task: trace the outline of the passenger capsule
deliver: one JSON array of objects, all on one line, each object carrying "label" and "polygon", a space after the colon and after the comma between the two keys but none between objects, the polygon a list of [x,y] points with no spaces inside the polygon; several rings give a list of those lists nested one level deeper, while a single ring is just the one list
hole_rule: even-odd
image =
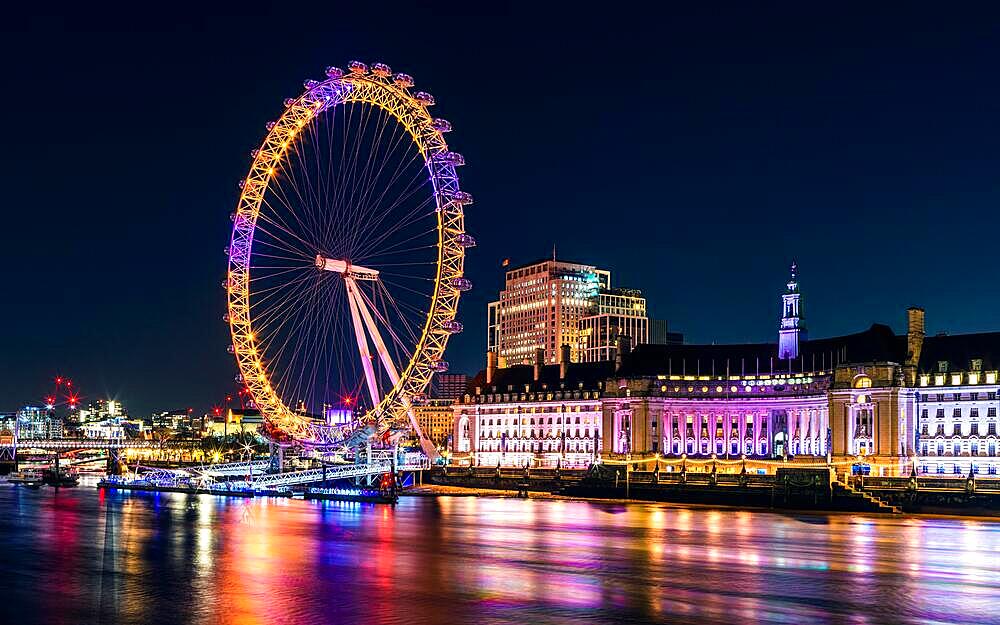
[{"label": "passenger capsule", "polygon": [[457,240],[460,246],[464,248],[469,248],[476,247],[477,243],[474,237],[466,233],[462,233],[457,236]]},{"label": "passenger capsule", "polygon": [[463,323],[454,320],[443,323],[443,328],[450,333],[454,334],[461,333],[464,329]]},{"label": "passenger capsule", "polygon": [[365,63],[358,61],[352,61],[348,67],[352,74],[359,75],[364,75],[368,73],[368,67]]},{"label": "passenger capsule", "polygon": [[437,154],[434,158],[437,162],[449,164],[453,166],[461,166],[466,164],[464,158],[460,153],[447,151]]},{"label": "passenger capsule", "polygon": [[341,68],[333,66],[328,66],[325,71],[326,76],[333,78],[339,78],[343,76],[344,72]]},{"label": "passenger capsule", "polygon": [[286,98],[284,101],[284,105],[286,108],[292,106],[293,103],[294,105],[295,99],[293,98]]},{"label": "passenger capsule", "polygon": [[[235,353],[235,349],[233,345],[228,345],[227,347],[227,351],[229,354],[233,354]],[[224,320],[228,322],[228,318]]]},{"label": "passenger capsule", "polygon": [[312,79],[308,79],[303,82],[303,85],[306,89],[310,90],[314,88],[319,84],[318,81]]},{"label": "passenger capsule", "polygon": [[269,131],[273,129],[275,127],[276,123],[275,121],[271,121],[266,124],[266,129]]},{"label": "passenger capsule", "polygon": [[451,286],[455,288],[460,291],[468,291],[472,289],[472,283],[469,279],[462,277],[457,278],[453,278],[450,282]]},{"label": "passenger capsule", "polygon": [[440,360],[431,364],[430,367],[434,372],[442,373],[448,371],[450,364],[446,361]]},{"label": "passenger capsule", "polygon": [[250,154],[252,158],[256,158],[257,157],[259,153],[259,149],[253,149]]},{"label": "passenger capsule", "polygon": [[390,76],[392,72],[389,66],[383,63],[375,63],[372,67],[372,73],[377,76],[382,78],[386,78]]},{"label": "passenger capsule", "polygon": [[413,86],[414,82],[413,78],[409,75],[404,73],[397,73],[394,77],[393,82],[398,86],[404,88],[408,88]]},{"label": "passenger capsule", "polygon": [[422,91],[414,94],[414,98],[423,106],[429,106],[434,105],[435,101],[433,96],[430,94]]},{"label": "passenger capsule", "polygon": [[460,205],[467,205],[473,203],[472,195],[464,191],[457,191],[444,195],[449,202]]},{"label": "passenger capsule", "polygon": [[451,123],[447,120],[440,118],[435,118],[432,122],[432,127],[439,132],[445,133],[451,131],[452,127]]}]

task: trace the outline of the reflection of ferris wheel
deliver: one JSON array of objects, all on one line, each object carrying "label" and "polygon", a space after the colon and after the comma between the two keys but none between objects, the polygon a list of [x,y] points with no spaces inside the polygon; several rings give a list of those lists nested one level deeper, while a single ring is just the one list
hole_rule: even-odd
[{"label": "reflection of ferris wheel", "polygon": [[242,185],[229,251],[228,319],[241,378],[274,438],[327,449],[360,444],[374,434],[383,436],[408,426],[419,432],[410,403],[425,392],[433,373],[448,369],[442,358],[449,336],[463,328],[455,319],[460,293],[472,286],[463,276],[464,250],[476,243],[464,230],[463,208],[472,198],[460,190],[456,167],[465,163],[461,155],[448,150],[443,134],[451,129],[447,121],[430,117],[427,110],[435,101],[428,93],[410,91],[414,80],[405,74],[393,74],[387,65],[352,62],[347,73],[331,66],[324,81],[306,81],[303,95],[285,101],[286,112],[272,124]]}]

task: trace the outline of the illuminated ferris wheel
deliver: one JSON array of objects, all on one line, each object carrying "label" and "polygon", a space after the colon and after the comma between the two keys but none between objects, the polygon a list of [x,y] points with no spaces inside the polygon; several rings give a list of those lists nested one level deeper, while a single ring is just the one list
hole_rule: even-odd
[{"label": "illuminated ferris wheel", "polygon": [[327,67],[325,81],[306,80],[303,95],[285,100],[285,112],[268,126],[268,133],[253,159],[233,220],[227,280],[228,320],[241,380],[263,416],[272,439],[325,449],[358,446],[374,436],[387,438],[410,427],[421,433],[411,411],[412,402],[424,394],[434,373],[448,369],[442,357],[449,337],[463,328],[455,319],[460,294],[472,285],[463,275],[464,251],[476,243],[465,231],[463,210],[473,199],[460,189],[456,168],[464,164],[463,156],[449,150],[444,138],[451,124],[428,113],[434,97],[413,89],[413,79],[382,64],[351,63],[347,71]]}]

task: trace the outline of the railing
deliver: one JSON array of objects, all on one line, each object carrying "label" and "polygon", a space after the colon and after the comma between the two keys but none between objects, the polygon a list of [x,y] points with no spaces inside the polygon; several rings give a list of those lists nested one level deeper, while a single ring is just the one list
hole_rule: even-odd
[{"label": "railing", "polygon": [[323,468],[272,474],[264,474],[249,481],[243,480],[226,482],[232,488],[238,489],[243,488],[257,490],[280,490],[287,487],[326,480],[365,476],[391,472],[392,468],[391,463],[374,463],[370,464],[336,465]]},{"label": "railing", "polygon": [[206,467],[191,469],[195,472],[203,476],[223,476],[246,475],[252,472],[262,472],[270,466],[270,459],[259,460],[210,465]]}]

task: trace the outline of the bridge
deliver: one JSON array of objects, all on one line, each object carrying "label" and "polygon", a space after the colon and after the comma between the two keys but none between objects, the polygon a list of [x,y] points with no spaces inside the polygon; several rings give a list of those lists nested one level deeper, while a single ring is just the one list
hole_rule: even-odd
[{"label": "bridge", "polygon": [[0,450],[37,449],[48,451],[64,451],[88,449],[145,449],[149,450],[170,449],[187,449],[197,444],[196,441],[178,441],[174,440],[160,441],[141,439],[123,438],[69,438],[47,439],[21,439],[14,441],[0,441]]}]

